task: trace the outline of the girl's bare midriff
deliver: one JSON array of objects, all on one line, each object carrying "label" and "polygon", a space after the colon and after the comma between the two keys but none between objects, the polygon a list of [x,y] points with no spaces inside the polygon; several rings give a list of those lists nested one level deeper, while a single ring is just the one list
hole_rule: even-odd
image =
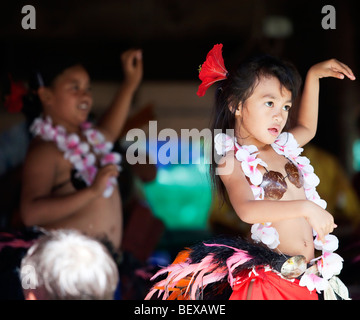
[{"label": "girl's bare midriff", "polygon": [[[279,239],[280,243],[276,250],[284,254],[292,256],[297,255],[303,255],[308,262],[314,258],[314,248],[312,228],[305,218],[301,217],[296,219],[286,219],[271,223],[272,225],[277,231],[279,235]],[[268,153],[258,156],[263,159],[269,165],[268,169],[277,171],[281,173],[286,177],[285,165],[289,160],[282,156],[278,155],[272,150]],[[305,200],[306,198],[304,187],[298,188],[286,178],[285,179],[287,186],[287,190],[281,199],[277,201]],[[265,172],[264,168],[259,168],[264,174]]]},{"label": "girl's bare midriff", "polygon": [[271,225],[278,231],[280,243],[276,250],[277,250],[284,254],[292,256],[297,255],[302,255],[306,257],[307,262],[314,258],[314,247],[312,233],[312,229],[308,223],[304,218],[299,218],[291,220],[285,220],[274,223]]},{"label": "girl's bare midriff", "polygon": [[[118,188],[115,188],[111,196],[107,198],[101,196],[93,199],[87,205],[63,219],[54,222],[50,224],[42,225],[45,229],[71,228],[80,230],[86,234],[97,238],[101,240],[110,240],[116,251],[120,248],[122,236],[122,212],[121,197]],[[59,171],[54,185],[61,185],[61,187],[56,189],[51,195],[58,196],[67,195],[77,191],[72,184],[70,180],[70,174],[72,167],[70,163],[64,159],[59,160]]]},{"label": "girl's bare midriff", "polygon": [[[117,188],[115,190],[110,198],[99,197],[92,201],[85,207],[68,217],[54,223],[42,226],[46,229],[73,228],[80,230],[88,235],[93,236],[101,240],[110,240],[116,250],[118,250],[121,244],[122,228],[122,222],[121,199]],[[63,195],[76,191],[70,181],[60,189],[56,191],[56,195]]]}]

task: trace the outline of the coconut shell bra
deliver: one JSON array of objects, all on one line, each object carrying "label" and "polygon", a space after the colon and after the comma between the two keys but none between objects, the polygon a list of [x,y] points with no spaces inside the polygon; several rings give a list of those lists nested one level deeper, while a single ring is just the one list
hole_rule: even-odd
[{"label": "coconut shell bra", "polygon": [[282,198],[288,187],[285,179],[288,178],[288,180],[298,188],[303,187],[304,183],[303,177],[299,170],[295,164],[289,160],[285,166],[285,170],[287,175],[284,177],[280,172],[274,171],[269,171],[265,168],[266,172],[263,176],[263,181],[260,186],[264,189],[264,198],[267,199],[278,200]]},{"label": "coconut shell bra", "polygon": [[[322,207],[326,208],[326,202],[322,200],[316,191],[316,187],[320,181],[314,172],[314,168],[312,167],[308,158],[300,155],[303,150],[298,144],[294,137],[291,133],[284,132],[278,136],[275,142],[271,145],[275,152],[286,157],[288,161],[285,165],[286,176],[279,172],[267,169],[268,165],[258,157],[258,150],[256,146],[252,145],[239,145],[235,138],[229,136],[223,133],[216,135],[214,140],[216,152],[220,155],[225,155],[228,151],[233,150],[236,158],[241,164],[241,167],[250,185],[256,200],[268,199],[275,200],[281,199],[288,188],[286,179],[298,188],[304,187],[305,193],[308,200],[312,200]],[[266,171],[263,175],[258,168],[260,164]]]},{"label": "coconut shell bra", "polygon": [[[282,173],[273,170],[269,170],[264,166],[266,172],[263,176],[262,184],[261,182],[260,186],[264,192],[264,199],[273,200],[280,200],[288,188],[286,181],[286,177],[294,185],[298,188],[304,187],[304,179],[298,168],[292,161],[288,159],[288,161],[285,165],[286,176],[284,177]],[[239,144],[234,144],[235,152],[236,155],[238,148]],[[251,184],[250,179],[247,177],[248,182]]]}]

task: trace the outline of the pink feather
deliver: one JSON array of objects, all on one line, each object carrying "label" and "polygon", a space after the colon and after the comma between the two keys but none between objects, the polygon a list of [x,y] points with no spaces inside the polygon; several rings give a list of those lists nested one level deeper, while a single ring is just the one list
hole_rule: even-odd
[{"label": "pink feather", "polygon": [[220,281],[225,277],[228,276],[228,280],[232,288],[234,282],[233,271],[239,266],[252,259],[248,252],[237,248],[221,244],[208,244],[204,243],[205,246],[213,247],[214,246],[220,246],[229,248],[235,251],[233,255],[228,258],[226,262],[226,267],[219,267],[214,261],[214,254],[211,253],[202,259],[200,263],[192,264],[189,258],[186,262],[171,265],[158,271],[151,279],[152,280],[165,273],[168,273],[167,278],[158,282],[156,287],[164,287],[165,289],[156,289],[154,286],[144,299],[149,300],[157,290],[159,291],[158,297],[164,291],[163,299],[167,299],[169,296],[169,288],[174,288],[179,281],[191,275],[191,278],[185,292],[190,294],[190,299],[197,299],[197,292],[200,292],[200,288],[204,289],[208,284]]}]

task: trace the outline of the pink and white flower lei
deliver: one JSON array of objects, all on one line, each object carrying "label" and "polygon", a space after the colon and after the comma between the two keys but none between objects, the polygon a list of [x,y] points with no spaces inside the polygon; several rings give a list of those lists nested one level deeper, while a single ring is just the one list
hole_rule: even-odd
[{"label": "pink and white flower lei", "polygon": [[[111,152],[113,145],[111,142],[106,141],[104,135],[97,130],[93,128],[91,122],[84,122],[81,126],[82,132],[88,142],[81,141],[80,137],[74,133],[68,134],[63,126],[53,126],[51,118],[48,116],[44,119],[41,117],[35,119],[30,128],[31,133],[35,136],[40,136],[43,140],[55,142],[59,150],[64,151],[64,158],[70,161],[77,171],[77,177],[81,177],[88,187],[92,184],[96,176],[98,169],[96,162],[98,155],[100,159],[100,165],[104,166],[108,164],[116,164],[120,170],[119,164],[121,160],[121,155],[116,152]],[[116,178],[110,177],[103,195],[106,199],[112,195],[114,188],[117,184]],[[92,146],[92,153],[90,146]]]},{"label": "pink and white flower lei", "polygon": [[[252,184],[250,186],[254,196],[255,200],[264,200],[264,189],[260,186],[263,179],[263,175],[257,168],[258,164],[267,167],[266,163],[257,157],[258,153],[257,147],[253,145],[247,146],[240,146],[235,139],[223,133],[219,133],[214,137],[215,149],[219,155],[225,155],[229,150],[234,150],[236,159],[241,162],[241,166],[245,175],[247,176]],[[327,205],[326,201],[320,198],[316,188],[320,181],[316,174],[308,158],[300,155],[303,150],[298,144],[294,137],[291,133],[283,132],[278,137],[272,145],[275,152],[286,157],[297,166],[304,179],[304,186],[306,198],[325,209]],[[318,240],[316,232],[313,229],[314,239],[314,247],[318,250],[322,250],[322,256],[312,260],[311,263],[316,263],[321,277],[314,274],[304,274],[301,279],[300,285],[305,286],[311,291],[316,288],[318,292],[327,288],[327,281],[333,276],[339,274],[342,268],[342,258],[334,252],[338,247],[338,240],[336,236],[328,234],[325,238],[326,242],[324,243]],[[271,222],[265,222],[252,225],[251,230],[251,238],[256,242],[262,242],[271,249],[277,248],[280,243],[277,230],[271,226]]]}]

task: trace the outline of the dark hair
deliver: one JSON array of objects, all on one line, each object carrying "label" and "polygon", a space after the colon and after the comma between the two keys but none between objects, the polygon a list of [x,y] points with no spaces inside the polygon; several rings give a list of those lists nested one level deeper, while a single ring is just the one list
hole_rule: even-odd
[{"label": "dark hair", "polygon": [[27,119],[27,123],[31,124],[33,120],[41,114],[42,110],[42,105],[36,91],[42,86],[51,87],[58,76],[68,68],[78,65],[83,65],[78,57],[68,55],[56,54],[49,54],[35,61],[33,67],[28,72],[28,83],[29,91],[27,95],[23,97],[23,107],[22,111]]},{"label": "dark hair", "polygon": [[[269,55],[258,55],[250,58],[239,64],[237,68],[231,71],[226,79],[218,83],[218,87],[215,94],[215,106],[211,126],[213,134],[216,128],[226,134],[226,129],[235,129],[235,112],[240,103],[244,105],[245,101],[251,96],[261,77],[275,77],[279,80],[281,85],[291,92],[292,98],[293,105],[299,93],[301,85],[301,78],[295,67],[290,63]],[[222,200],[226,200],[226,190],[220,178],[216,173],[216,169],[215,152],[213,152],[213,160],[210,166],[210,173],[211,179],[216,190],[219,193]]]}]

